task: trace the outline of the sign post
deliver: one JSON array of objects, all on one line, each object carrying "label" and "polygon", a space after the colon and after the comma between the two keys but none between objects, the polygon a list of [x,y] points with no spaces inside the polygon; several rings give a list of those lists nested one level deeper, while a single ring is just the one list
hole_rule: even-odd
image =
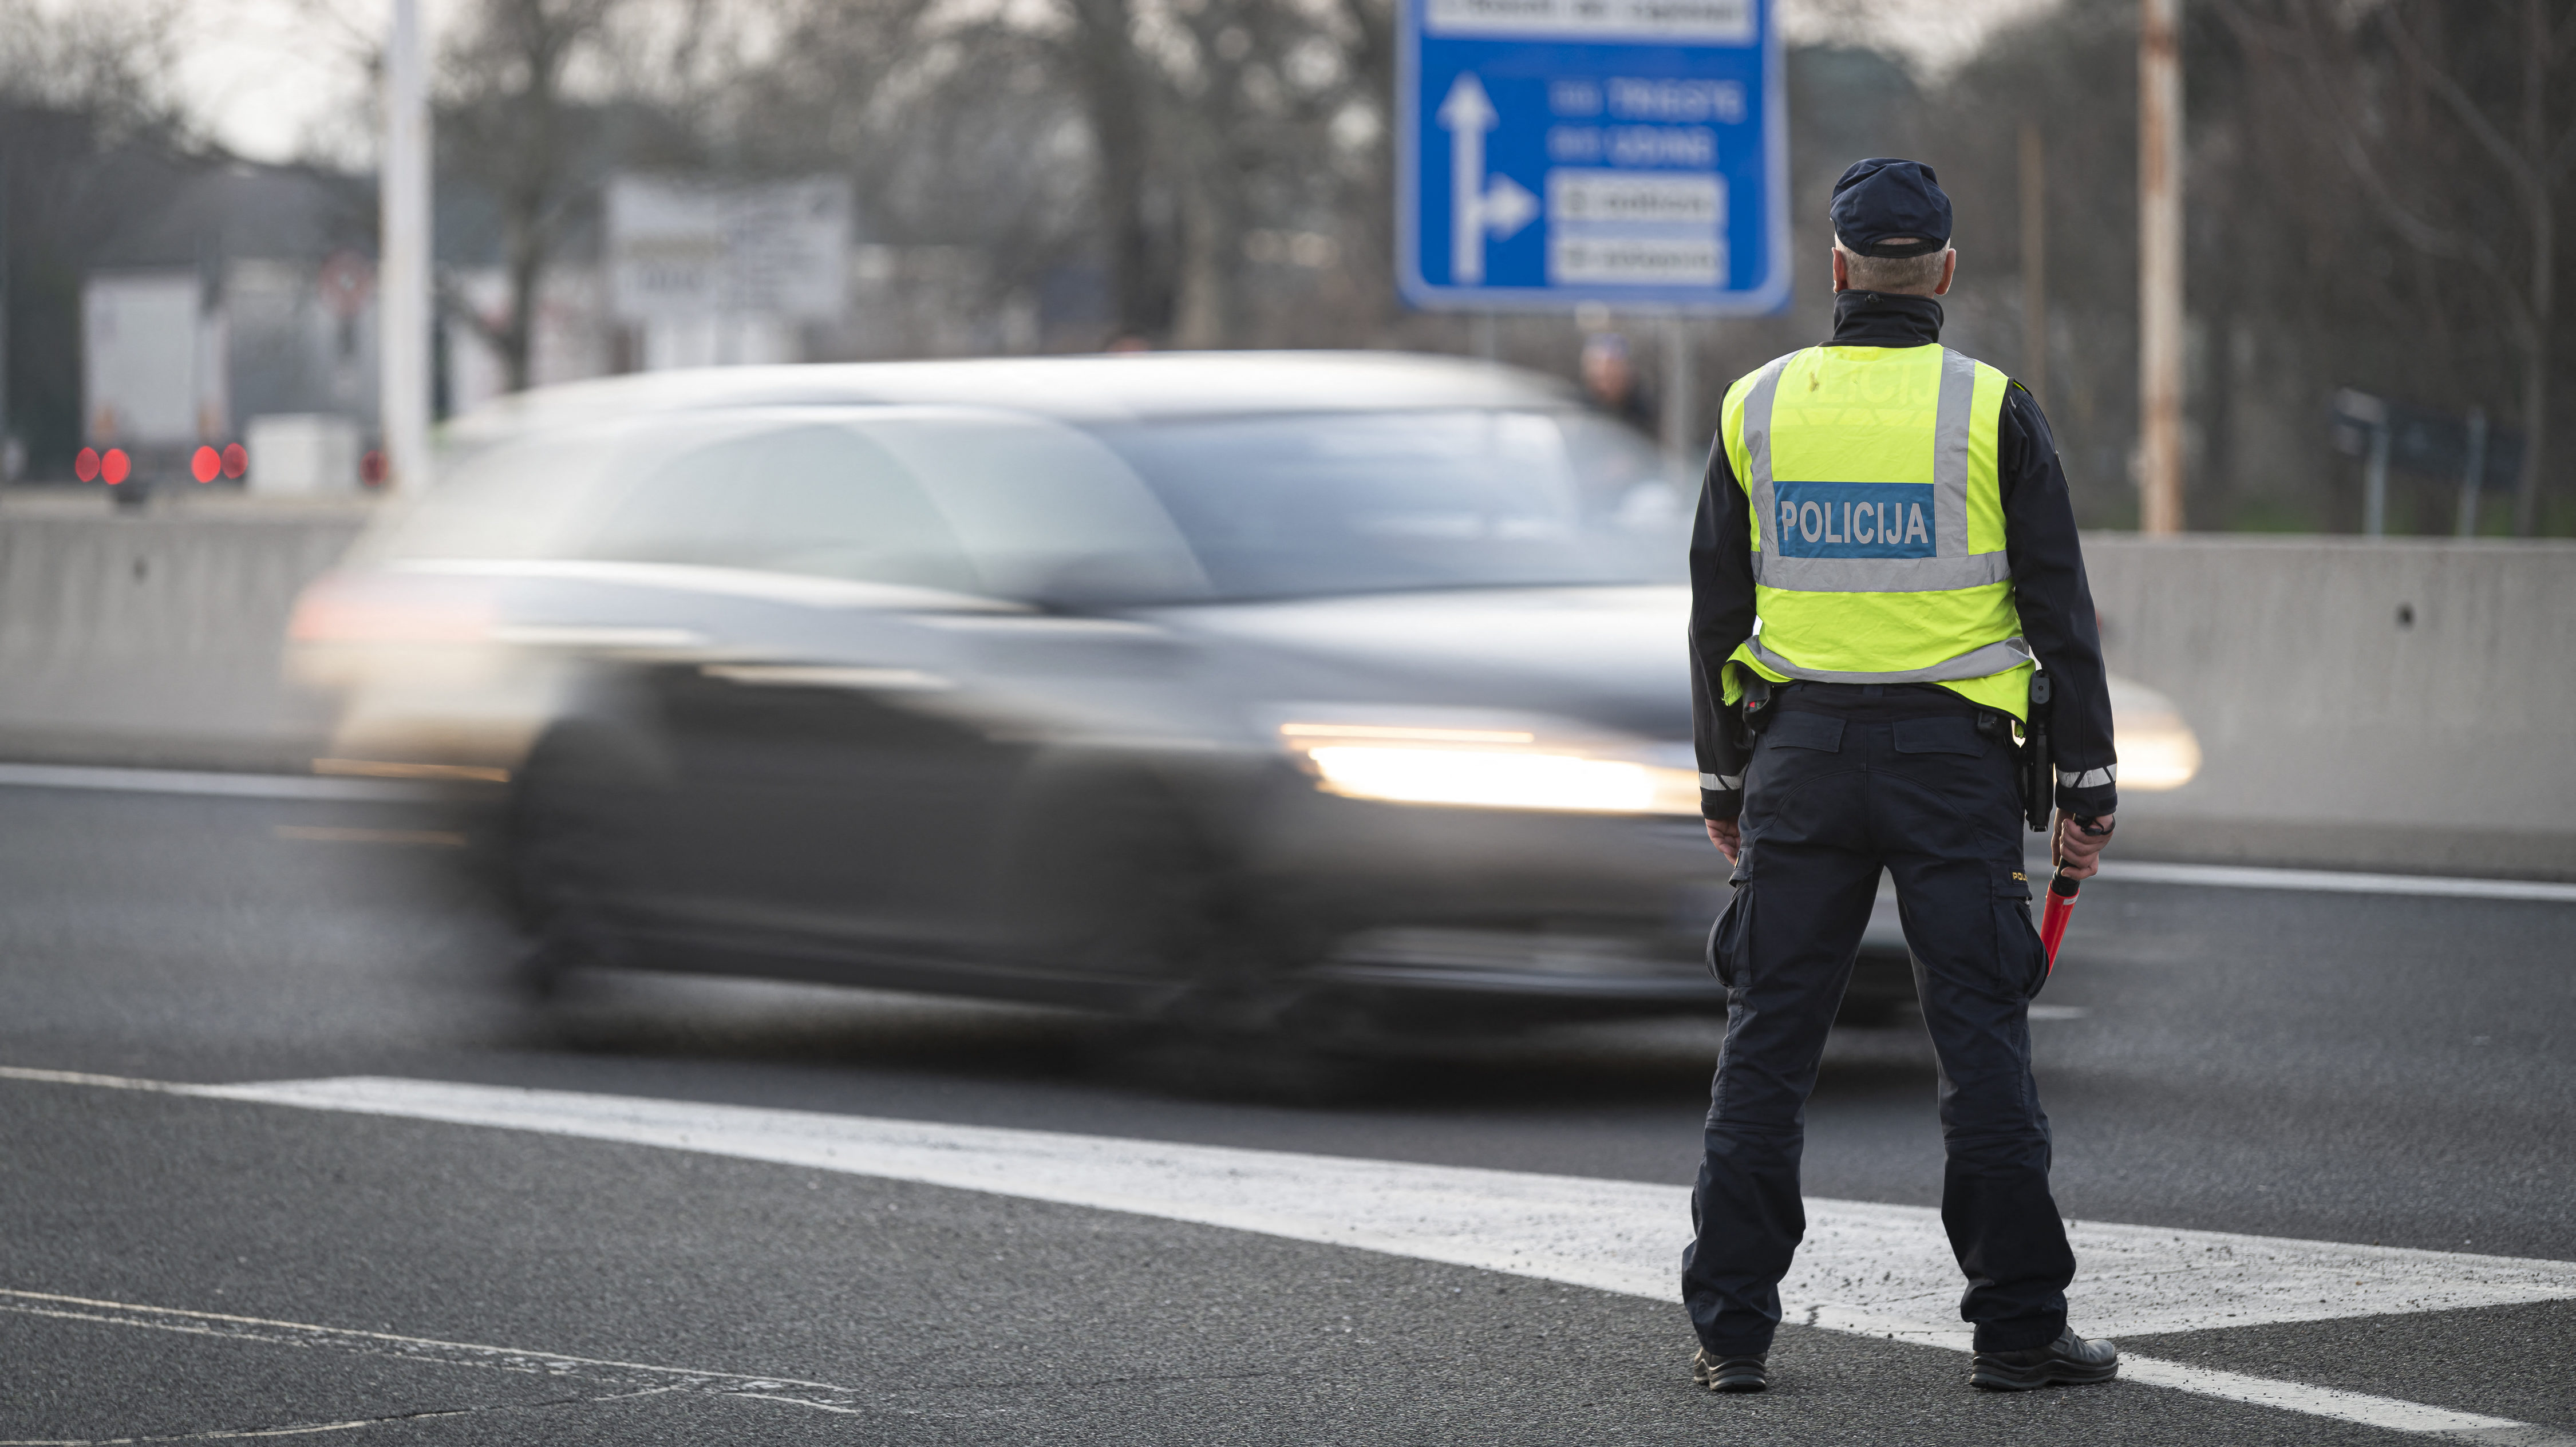
[{"label": "sign post", "polygon": [[426,97],[427,69],[419,0],[394,0],[385,61],[383,157],[380,182],[379,351],[380,420],[391,490],[418,493],[430,486],[431,460],[432,201],[430,119]]},{"label": "sign post", "polygon": [[1735,315],[1777,312],[1789,296],[1785,99],[1775,0],[1403,0],[1399,77],[1398,279],[1405,300],[1422,308],[1565,310],[1590,302],[1630,311]]}]

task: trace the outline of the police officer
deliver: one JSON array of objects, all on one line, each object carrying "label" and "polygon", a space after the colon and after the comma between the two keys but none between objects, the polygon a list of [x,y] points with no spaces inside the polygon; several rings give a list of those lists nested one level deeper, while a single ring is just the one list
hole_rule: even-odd
[{"label": "police officer", "polygon": [[2031,1076],[2026,1010],[2048,967],[2030,918],[2012,721],[2026,718],[2034,660],[2051,679],[2061,853],[2075,878],[2091,876],[2116,808],[2110,703],[2068,489],[2040,406],[2002,373],[1938,343],[1954,267],[1950,205],[1928,165],[1879,158],[1852,165],[1833,189],[1835,328],[1829,344],[1784,355],[1729,388],[1691,545],[1696,739],[1708,835],[1734,866],[1735,894],[1710,943],[1730,1004],[1693,1201],[1696,1239],[1684,1255],[1683,1294],[1700,1346],[1693,1375],[1713,1391],[1761,1390],[1780,1310],[1777,1287],[1805,1230],[1799,1179],[1804,1109],[1883,869],[1893,876],[1926,1022],[1936,1048],[1946,1157],[1942,1217],[1967,1286],[1960,1311],[1975,1328],[1974,1385],[2005,1390],[2111,1379],[2117,1352],[2068,1329],[2064,1293],[2075,1266],[2049,1186],[2050,1134]]}]

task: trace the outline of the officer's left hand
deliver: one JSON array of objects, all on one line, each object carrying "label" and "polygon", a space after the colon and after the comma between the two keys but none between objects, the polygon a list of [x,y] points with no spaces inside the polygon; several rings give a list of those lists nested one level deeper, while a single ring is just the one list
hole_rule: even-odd
[{"label": "officer's left hand", "polygon": [[2075,817],[2061,815],[2056,843],[2060,873],[2079,881],[2093,876],[2099,869],[2098,856],[2109,840],[2115,816],[2105,815],[2098,819],[2085,821],[2100,833],[2088,834]]},{"label": "officer's left hand", "polygon": [[1740,820],[1704,820],[1706,831],[1711,841],[1732,866],[1738,862],[1741,845]]}]

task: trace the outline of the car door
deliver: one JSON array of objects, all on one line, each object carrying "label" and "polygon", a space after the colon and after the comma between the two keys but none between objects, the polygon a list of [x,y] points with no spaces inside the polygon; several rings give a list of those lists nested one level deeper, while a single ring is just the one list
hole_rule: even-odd
[{"label": "car door", "polygon": [[1196,646],[1135,613],[1140,605],[1200,600],[1211,590],[1194,554],[1152,493],[1114,452],[1084,432],[1027,414],[955,407],[909,409],[871,417],[865,430],[912,470],[959,538],[987,594],[1029,604],[1015,611],[923,619],[949,642],[960,688],[931,705],[969,723],[987,742],[973,754],[973,796],[1000,806],[949,826],[964,868],[937,895],[947,916],[930,924],[951,949],[1007,992],[1079,998],[1085,986],[1158,971],[1148,952],[1111,943],[1149,933],[1156,891],[1126,888],[1168,858],[1180,828],[1155,774],[1175,756],[1196,757],[1220,727]]},{"label": "car door", "polygon": [[[757,606],[734,605],[701,654],[642,669],[643,722],[656,733],[669,773],[652,809],[652,842],[626,891],[633,917],[717,951],[765,954],[899,947],[920,933],[920,919],[967,864],[956,820],[975,814],[980,735],[917,705],[944,688],[941,635],[922,626],[920,616],[991,608],[956,536],[904,466],[868,438],[828,417],[791,413],[731,418],[715,437],[678,430],[664,453],[650,458],[584,546],[599,563],[662,565],[711,580],[739,574]],[[812,580],[811,589],[750,587],[753,580]]]},{"label": "car door", "polygon": [[1074,430],[1023,415],[973,409],[912,408],[782,416],[763,428],[683,451],[639,483],[593,544],[600,555],[790,573],[920,592],[915,602],[848,614],[826,629],[735,648],[733,657],[655,672],[655,703],[676,761],[667,874],[651,907],[684,912],[709,943],[808,956],[822,973],[949,988],[976,971],[1007,978],[1016,968],[1011,871],[1028,858],[1030,808],[1047,805],[1046,765],[1106,738],[1128,748],[1146,734],[1192,727],[1182,650],[1162,629],[1104,614],[1110,604],[1192,597],[1206,586],[1184,542],[1143,487],[1108,450]]}]

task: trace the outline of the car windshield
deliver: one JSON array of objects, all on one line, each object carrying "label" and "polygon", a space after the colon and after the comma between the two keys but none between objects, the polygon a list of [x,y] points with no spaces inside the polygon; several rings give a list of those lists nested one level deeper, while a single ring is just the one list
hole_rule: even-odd
[{"label": "car windshield", "polygon": [[1144,479],[1184,534],[1219,596],[1248,598],[1436,588],[1670,582],[1685,577],[1687,521],[1672,468],[1649,441],[1610,419],[1573,411],[1444,410],[1251,416],[1123,424],[1094,429]]}]

